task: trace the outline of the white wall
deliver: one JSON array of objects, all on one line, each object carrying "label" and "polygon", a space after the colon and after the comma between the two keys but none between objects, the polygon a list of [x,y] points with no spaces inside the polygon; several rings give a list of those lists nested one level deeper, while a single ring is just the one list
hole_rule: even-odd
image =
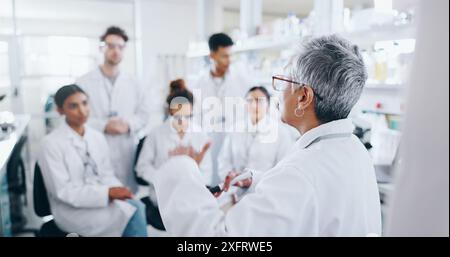
[{"label": "white wall", "polygon": [[149,1],[142,1],[140,10],[142,31],[142,41],[144,62],[143,66],[145,75],[150,71],[154,71],[155,67],[156,58],[158,54],[184,54],[187,52],[189,41],[194,40],[197,32],[196,27],[196,2],[191,0],[168,1],[160,0],[153,0]]},{"label": "white wall", "polygon": [[[132,39],[134,35],[133,30],[133,22],[132,2],[118,1],[59,0],[15,0],[16,4],[16,10],[18,33],[24,35],[51,35],[78,36],[93,37],[97,38],[112,22],[116,25],[124,27],[124,28]],[[0,0],[0,23],[9,21],[12,16],[12,7],[9,0]]]},{"label": "white wall", "polygon": [[418,32],[417,49],[415,62],[411,78],[411,85],[407,102],[408,106],[407,110],[402,156],[403,160],[396,181],[396,189],[392,203],[392,211],[389,217],[388,236],[449,236],[449,78],[449,1],[436,1],[421,1]]},{"label": "white wall", "polygon": [[[188,49],[189,42],[195,40],[197,33],[197,12],[196,1],[192,0],[148,0],[146,1],[141,1],[140,15],[141,19],[142,47],[143,65],[143,79],[151,92],[151,100],[156,110],[162,111],[163,102],[168,86],[166,79],[164,77],[163,64],[158,61],[158,56],[165,55],[174,55],[181,56],[185,55]],[[153,122],[158,122],[159,117],[155,117]],[[174,77],[168,79],[176,79]]]}]

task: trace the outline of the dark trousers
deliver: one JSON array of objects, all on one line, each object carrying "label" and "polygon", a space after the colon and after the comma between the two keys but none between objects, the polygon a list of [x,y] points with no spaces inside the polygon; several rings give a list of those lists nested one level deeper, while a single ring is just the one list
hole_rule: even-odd
[{"label": "dark trousers", "polygon": [[147,223],[154,227],[155,228],[162,231],[165,231],[165,229],[159,210],[158,206],[153,203],[149,197],[145,197],[140,200],[146,205],[146,215]]}]

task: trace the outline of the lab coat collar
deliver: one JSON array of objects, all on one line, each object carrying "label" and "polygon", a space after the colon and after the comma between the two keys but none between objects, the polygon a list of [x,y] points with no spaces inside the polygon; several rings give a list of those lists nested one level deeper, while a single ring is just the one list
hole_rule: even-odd
[{"label": "lab coat collar", "polygon": [[[216,77],[213,76],[213,70],[212,66],[209,70],[209,79],[210,77],[211,81],[215,81],[214,80]],[[222,76],[223,82],[224,82],[228,76],[229,76],[231,67],[229,67],[229,68],[225,73],[223,77]]]},{"label": "lab coat collar", "polygon": [[83,148],[84,146],[84,142],[88,136],[89,132],[89,130],[86,125],[85,127],[85,131],[84,136],[79,135],[79,134],[72,129],[67,123],[65,120],[63,123],[62,121],[60,128],[64,134],[76,147]]},{"label": "lab coat collar", "polygon": [[306,148],[313,144],[317,140],[324,137],[343,136],[351,136],[354,130],[354,125],[350,119],[342,119],[340,120],[332,121],[321,125],[315,128],[310,130],[300,137],[296,144],[299,148]]},{"label": "lab coat collar", "polygon": [[266,116],[264,118],[254,125],[249,118],[248,123],[249,132],[256,132],[257,134],[261,133],[265,133],[268,131],[270,131],[276,122],[277,121],[272,120]]},{"label": "lab coat collar", "polygon": [[171,122],[172,120],[169,115],[169,118],[165,121],[165,125],[167,133],[169,133],[169,137],[174,141],[180,143],[184,143],[189,141],[190,137],[190,131],[189,133],[190,126],[193,124],[189,124],[187,131],[184,136],[183,139],[180,139],[177,132],[172,126]]},{"label": "lab coat collar", "polygon": [[168,133],[170,138],[173,139],[178,139],[178,137],[177,133],[174,128],[173,128],[171,124],[172,120],[170,116],[169,116],[164,123],[166,133]]},{"label": "lab coat collar", "polygon": [[[96,74],[96,75],[100,81],[101,80],[104,79],[108,81],[109,82],[107,83],[112,85],[109,80],[103,72],[100,65],[96,70],[95,68]],[[117,82],[124,76],[123,72],[119,71],[115,80],[115,81],[114,85],[118,84]]]}]

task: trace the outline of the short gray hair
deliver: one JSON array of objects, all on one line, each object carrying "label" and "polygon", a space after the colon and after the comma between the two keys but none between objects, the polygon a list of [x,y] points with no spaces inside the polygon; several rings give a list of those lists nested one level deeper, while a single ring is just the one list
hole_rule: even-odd
[{"label": "short gray hair", "polygon": [[324,123],[336,120],[347,118],[353,107],[359,99],[368,76],[363,59],[357,46],[352,44],[348,41],[335,35],[316,38],[308,41],[303,44],[300,52],[294,61],[293,74],[294,80],[305,84],[311,86],[315,93],[323,99],[315,98],[315,111],[319,120]]}]

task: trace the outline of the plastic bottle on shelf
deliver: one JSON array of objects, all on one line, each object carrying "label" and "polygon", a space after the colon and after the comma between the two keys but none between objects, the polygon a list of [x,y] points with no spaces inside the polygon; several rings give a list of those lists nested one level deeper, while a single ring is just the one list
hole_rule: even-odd
[{"label": "plastic bottle on shelf", "polygon": [[272,26],[273,36],[277,38],[278,37],[283,36],[284,32],[284,20],[282,19],[275,19],[277,20],[273,21]]},{"label": "plastic bottle on shelf", "polygon": [[394,41],[393,43],[392,41],[392,46],[386,56],[387,56],[387,78],[386,83],[391,85],[397,85],[400,83],[399,78],[399,62],[398,58],[399,54],[399,43]]},{"label": "plastic bottle on shelf", "polygon": [[410,65],[413,61],[413,54],[400,54],[398,57],[398,61],[399,65],[398,69],[398,73],[400,84],[404,84],[408,79],[410,74],[411,65]]},{"label": "plastic bottle on shelf", "polygon": [[386,82],[387,78],[388,69],[387,62],[387,56],[385,50],[382,48],[375,50],[375,56],[374,54],[376,64],[375,65],[375,80],[379,83],[383,84]]},{"label": "plastic bottle on shelf", "polygon": [[375,84],[375,61],[373,57],[373,53],[372,53],[365,49],[364,48],[361,52],[366,68],[369,77],[367,83],[368,84]]},{"label": "plastic bottle on shelf", "polygon": [[296,16],[294,13],[289,13],[287,18],[286,21],[286,28],[285,33],[286,31],[286,36],[299,36],[300,34],[300,27],[299,25],[300,21]]}]

